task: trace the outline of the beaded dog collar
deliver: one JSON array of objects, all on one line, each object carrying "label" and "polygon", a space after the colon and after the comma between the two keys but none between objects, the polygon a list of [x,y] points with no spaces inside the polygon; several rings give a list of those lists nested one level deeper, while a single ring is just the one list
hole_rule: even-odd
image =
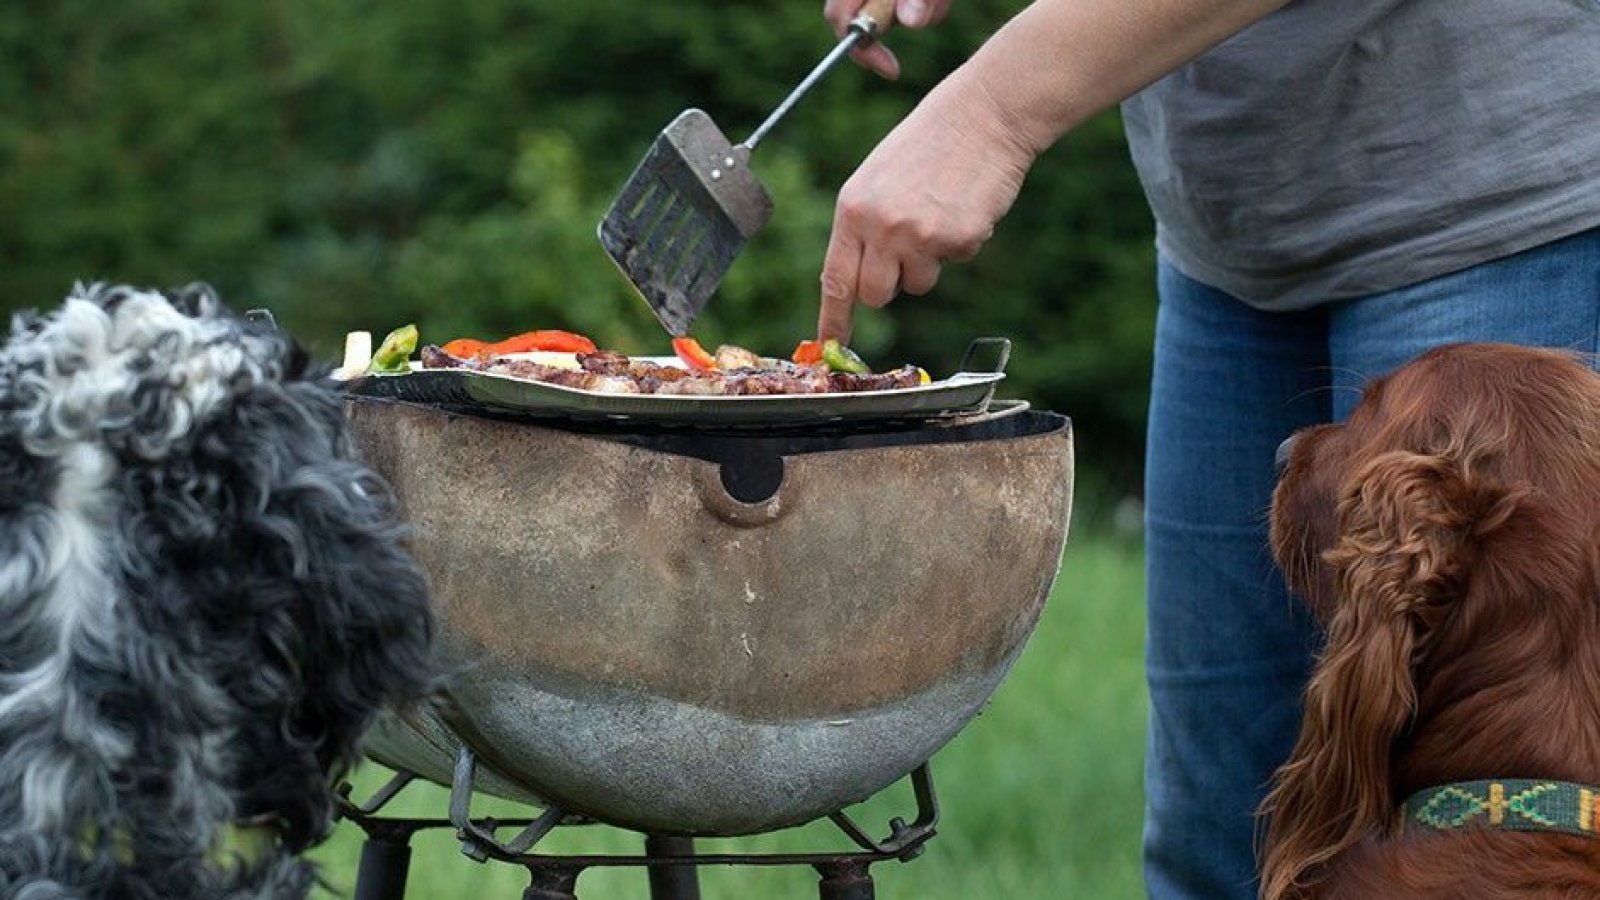
[{"label": "beaded dog collar", "polygon": [[1502,779],[1452,783],[1427,789],[1412,795],[1403,806],[1405,827],[1442,831],[1476,828],[1522,831],[1550,831],[1581,835],[1600,834],[1600,787],[1559,781],[1515,779]]}]

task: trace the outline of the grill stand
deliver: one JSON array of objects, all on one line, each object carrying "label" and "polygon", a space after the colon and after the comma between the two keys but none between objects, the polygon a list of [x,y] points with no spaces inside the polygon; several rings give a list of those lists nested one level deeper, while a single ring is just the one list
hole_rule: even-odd
[{"label": "grill stand", "polygon": [[[819,874],[819,900],[874,900],[875,890],[869,866],[888,860],[909,861],[922,853],[926,842],[935,834],[939,810],[929,766],[925,763],[910,774],[917,808],[917,818],[908,826],[901,817],[891,818],[889,837],[876,841],[841,810],[827,816],[860,850],[842,853],[696,854],[692,837],[646,834],[642,856],[604,855],[555,856],[531,852],[539,840],[570,817],[553,805],[537,818],[513,819],[472,818],[470,807],[476,760],[466,748],[459,755],[450,794],[449,819],[384,817],[377,813],[418,776],[401,771],[363,803],[352,801],[348,782],[338,786],[338,816],[356,824],[366,835],[353,900],[404,900],[413,835],[423,829],[454,827],[465,855],[481,863],[492,859],[524,866],[531,878],[521,900],[577,900],[576,883],[583,871],[596,866],[647,867],[651,900],[699,900],[698,867],[708,865],[810,866]],[[504,843],[497,836],[498,830],[515,827],[523,829]]]}]

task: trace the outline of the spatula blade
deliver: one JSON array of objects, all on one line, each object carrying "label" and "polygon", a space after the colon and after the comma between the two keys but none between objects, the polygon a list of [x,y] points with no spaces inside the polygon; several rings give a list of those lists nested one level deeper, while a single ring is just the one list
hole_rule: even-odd
[{"label": "spatula blade", "polygon": [[745,242],[769,220],[773,206],[770,196],[748,168],[748,150],[733,145],[705,112],[693,108],[682,113],[660,133],[599,224],[598,235],[604,249],[671,334],[683,336],[721,282]]}]

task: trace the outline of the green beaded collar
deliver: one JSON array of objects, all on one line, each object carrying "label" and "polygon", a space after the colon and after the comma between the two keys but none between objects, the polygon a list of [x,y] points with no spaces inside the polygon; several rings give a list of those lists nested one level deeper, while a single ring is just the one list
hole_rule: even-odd
[{"label": "green beaded collar", "polygon": [[1558,781],[1504,779],[1452,783],[1424,790],[1410,797],[1404,805],[1405,827],[1442,831],[1476,828],[1521,831],[1561,832],[1578,835],[1596,835],[1600,828],[1600,787]]}]

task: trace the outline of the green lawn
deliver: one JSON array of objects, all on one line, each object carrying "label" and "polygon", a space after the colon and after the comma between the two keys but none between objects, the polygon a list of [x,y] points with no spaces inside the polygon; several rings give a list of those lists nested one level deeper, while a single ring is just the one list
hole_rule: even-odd
[{"label": "green lawn", "polygon": [[[1068,548],[1059,580],[1030,645],[985,712],[932,761],[942,814],[939,832],[916,861],[873,866],[878,896],[884,900],[940,900],[944,898],[1134,898],[1141,895],[1138,867],[1142,738],[1146,699],[1142,674],[1143,578],[1139,545],[1080,535]],[[448,828],[424,833],[415,840],[408,894],[414,900],[517,900],[527,884],[523,869],[497,864],[479,865],[461,855]],[[700,871],[705,900],[816,898],[815,875],[806,868],[761,869],[708,867]],[[830,823],[755,838],[699,843],[703,848],[727,851],[850,850]],[[638,853],[641,838],[628,832],[593,826],[560,830],[539,845],[542,852]],[[351,896],[362,834],[343,822],[328,843],[314,853],[337,896]],[[593,870],[579,878],[578,895],[589,900],[647,900],[648,890],[642,870]],[[856,819],[880,838],[891,815],[911,817],[915,804],[904,782],[852,811]],[[430,785],[411,785],[392,805],[393,815],[443,816],[447,793]],[[357,797],[366,795],[389,774],[372,767],[357,774]],[[479,798],[474,812],[526,816],[527,810]]]}]

